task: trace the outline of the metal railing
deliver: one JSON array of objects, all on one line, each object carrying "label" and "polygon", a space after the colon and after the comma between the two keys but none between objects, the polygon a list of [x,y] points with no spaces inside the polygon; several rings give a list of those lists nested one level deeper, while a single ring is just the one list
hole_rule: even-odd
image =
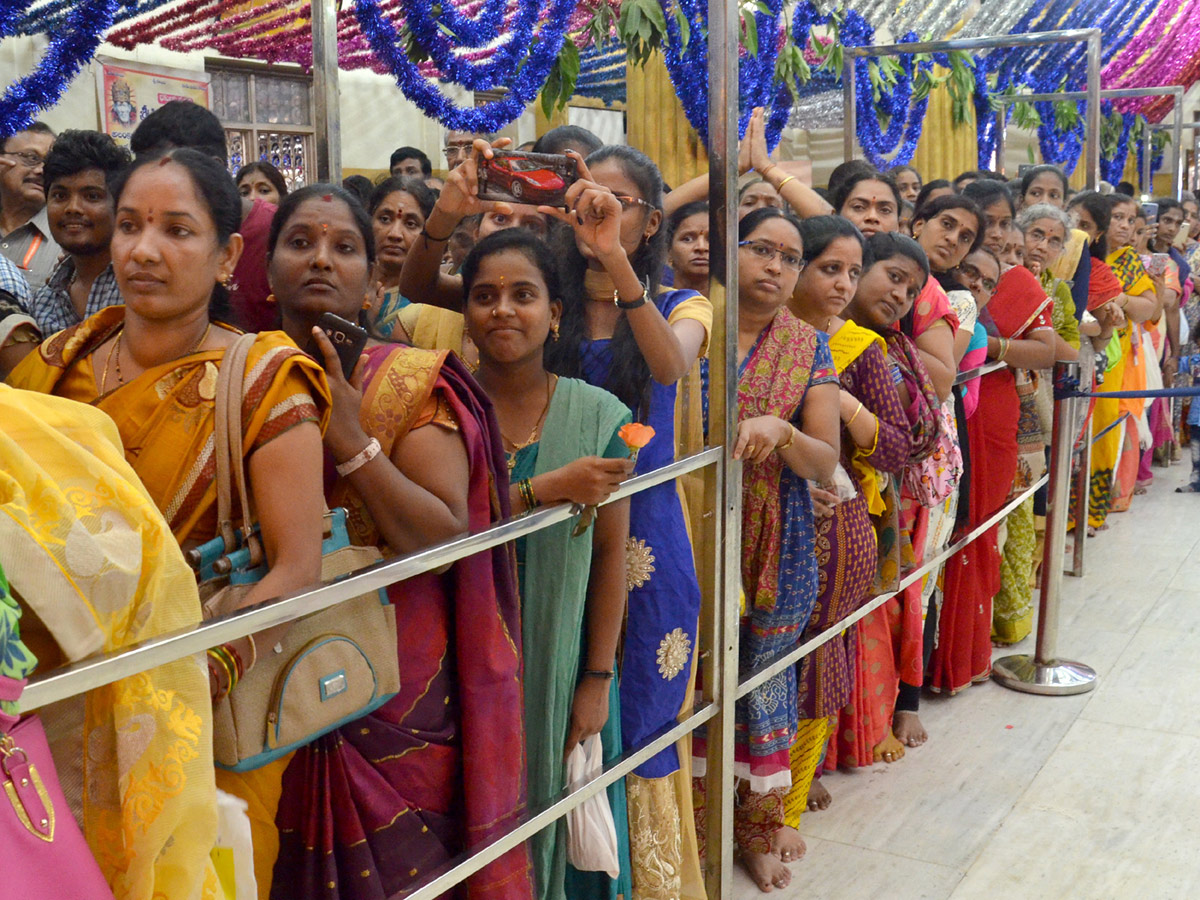
[{"label": "metal railing", "polygon": [[[30,711],[234,639],[301,618],[367,592],[383,588],[573,518],[580,509],[566,504],[539,510],[407,556],[380,562],[329,584],[283,597],[113,652],[88,658],[32,678],[21,699],[21,711]],[[410,900],[434,900],[450,889],[696,729],[732,710],[734,702],[833,638],[931,572],[1001,520],[1048,480],[1045,476],[964,537],[924,561],[920,567],[902,573],[895,590],[876,596],[822,633],[738,679],[736,639],[706,655],[732,676],[724,692],[661,730],[641,746],[629,750],[588,781],[570,787],[542,808],[530,810],[527,819],[510,831],[478,845],[430,875],[430,880],[405,895]],[[729,462],[721,448],[710,448],[624,482],[608,502],[619,500],[693,472],[716,466],[716,494],[724,495],[721,462]],[[993,362],[957,375],[956,386],[1005,367],[1004,362]],[[736,638],[737,592],[725,595],[735,599],[716,604],[721,617],[732,615],[731,637]],[[731,831],[723,832],[722,843],[730,843]]]},{"label": "metal railing", "polygon": [[1064,43],[1085,43],[1087,64],[1086,93],[1086,161],[1087,187],[1094,190],[1100,182],[1100,122],[1101,31],[1097,28],[1038,32],[926,42],[844,48],[843,91],[845,114],[844,157],[847,161],[854,157],[854,145],[857,134],[856,84],[853,70],[859,58],[916,54],[943,53],[959,50],[981,50],[1026,47]]},{"label": "metal railing", "polygon": [[[1182,141],[1184,88],[1177,85],[1135,88],[1103,89],[1099,91],[1099,100],[1127,99],[1169,96],[1173,98],[1173,123],[1169,127],[1173,129],[1175,192],[1176,199],[1182,199],[1183,180],[1181,139]],[[1086,91],[1062,91],[1049,93],[1020,93],[993,96],[992,101],[998,106],[996,128],[997,137],[995,170],[1001,174],[1005,174],[1005,134],[1007,126],[1007,106],[1015,103],[1050,102],[1069,100],[1090,100],[1090,94]],[[1149,173],[1150,154],[1144,156],[1144,172]],[[1148,175],[1144,175],[1144,183],[1148,183]]]}]

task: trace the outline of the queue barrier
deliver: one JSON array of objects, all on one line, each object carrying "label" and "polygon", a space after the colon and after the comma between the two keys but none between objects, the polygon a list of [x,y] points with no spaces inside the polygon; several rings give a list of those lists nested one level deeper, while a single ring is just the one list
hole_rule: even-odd
[{"label": "queue barrier", "polygon": [[[272,626],[282,625],[373,590],[380,589],[576,517],[582,509],[565,504],[536,511],[404,557],[386,560],[322,586],[269,601],[116,651],[88,658],[32,678],[19,703],[24,713]],[[446,892],[670,746],[733,707],[734,702],[830,640],[939,567],[953,555],[988,531],[1056,475],[1054,470],[1005,505],[967,535],[926,560],[922,566],[902,573],[895,590],[876,596],[830,628],[741,677],[729,691],[663,727],[640,746],[627,751],[592,778],[566,788],[548,804],[529,811],[527,818],[512,830],[480,844],[430,874],[429,881],[403,894],[405,900],[436,900]],[[727,463],[723,447],[711,447],[624,482],[607,502],[614,502],[692,472],[715,466],[719,494],[723,494],[721,463]],[[957,385],[1005,367],[1003,362],[994,362],[958,375]],[[737,639],[724,641],[722,664],[737,672]],[[724,599],[727,614],[730,603],[735,611],[739,600],[735,594]],[[1071,398],[1056,402],[1056,424],[1059,405],[1076,402]],[[733,841],[730,829],[722,835],[724,843]],[[721,854],[711,854],[710,866]]]}]

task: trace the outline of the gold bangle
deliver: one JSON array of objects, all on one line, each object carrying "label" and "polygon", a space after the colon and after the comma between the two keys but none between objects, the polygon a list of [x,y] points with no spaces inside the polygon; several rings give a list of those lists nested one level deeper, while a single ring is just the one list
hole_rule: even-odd
[{"label": "gold bangle", "polygon": [[785,450],[789,448],[794,444],[797,431],[795,427],[789,424],[790,435],[788,439],[785,443],[777,445],[775,449],[777,452]]},{"label": "gold bangle", "polygon": [[781,192],[784,186],[791,180],[795,180],[796,176],[792,175],[788,175],[783,179],[780,182],[775,188],[777,192]]},{"label": "gold bangle", "polygon": [[864,409],[864,404],[860,401],[858,401],[858,405],[854,413],[851,417],[846,423],[846,428],[849,428],[857,417]]}]

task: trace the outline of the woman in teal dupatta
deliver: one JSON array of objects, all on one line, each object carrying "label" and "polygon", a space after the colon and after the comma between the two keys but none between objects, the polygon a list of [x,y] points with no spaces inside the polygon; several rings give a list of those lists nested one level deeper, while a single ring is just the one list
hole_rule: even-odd
[{"label": "woman in teal dupatta", "polygon": [[[514,512],[563,501],[594,507],[608,498],[633,468],[619,430],[631,419],[628,409],[610,393],[577,380],[550,375],[543,366],[544,344],[556,336],[562,308],[556,266],[547,246],[523,229],[508,229],[483,239],[463,264],[464,308],[467,331],[481,354],[477,379],[492,400],[507,452]],[[626,603],[625,558],[629,524],[628,501],[618,501],[517,541],[525,661],[524,692],[530,810],[536,813],[565,788],[564,757],[580,741],[600,732],[604,746],[620,746],[619,718],[608,713],[617,689],[614,666]],[[566,828],[560,821],[544,829],[531,841],[539,900],[577,900],[584,892],[573,880],[567,890]],[[621,848],[621,873],[628,884],[628,843]],[[619,814],[624,792],[610,790],[609,796]]]}]

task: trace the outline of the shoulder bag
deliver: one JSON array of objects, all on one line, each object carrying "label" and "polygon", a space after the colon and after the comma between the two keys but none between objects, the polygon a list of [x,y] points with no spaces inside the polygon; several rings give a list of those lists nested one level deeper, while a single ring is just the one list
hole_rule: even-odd
[{"label": "shoulder bag", "polygon": [[[214,760],[219,767],[234,771],[254,770],[380,707],[400,691],[395,611],[383,590],[366,593],[295,622],[276,646],[259,648],[258,660],[225,698],[214,704]],[[243,335],[225,354],[216,385],[215,435],[219,536],[192,551],[188,558],[201,576],[200,592],[206,619],[233,612],[267,570],[246,479],[241,422],[246,362],[255,335]],[[346,528],[345,511],[340,508],[326,514],[322,558],[322,579],[327,582],[383,560],[378,548],[351,546]],[[233,528],[231,470],[235,476],[243,514],[241,531]]]}]

